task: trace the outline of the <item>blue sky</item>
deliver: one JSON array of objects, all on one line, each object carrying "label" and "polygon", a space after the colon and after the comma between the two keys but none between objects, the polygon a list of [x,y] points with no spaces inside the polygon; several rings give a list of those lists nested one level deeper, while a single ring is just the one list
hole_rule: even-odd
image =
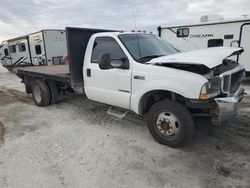
[{"label": "blue sky", "polygon": [[145,30],[156,32],[157,26],[162,25],[166,26],[171,25],[190,23],[198,23],[201,15],[218,14],[223,16],[227,19],[239,18],[248,14],[250,20],[250,0],[190,0],[160,0],[156,1],[150,0],[59,0],[6,0],[2,0],[0,7],[0,41],[19,36],[43,29],[61,29],[67,26],[87,27],[130,30],[134,29],[134,23],[133,14],[135,14],[137,27],[139,29],[147,29]]}]

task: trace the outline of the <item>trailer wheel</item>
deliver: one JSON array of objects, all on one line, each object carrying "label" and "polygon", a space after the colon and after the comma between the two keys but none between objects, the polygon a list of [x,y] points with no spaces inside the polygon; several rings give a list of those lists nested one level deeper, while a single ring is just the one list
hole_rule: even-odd
[{"label": "trailer wheel", "polygon": [[40,80],[37,80],[33,83],[32,88],[32,96],[34,101],[37,106],[46,106],[50,104],[51,94],[50,96],[50,91],[48,86],[44,81]]},{"label": "trailer wheel", "polygon": [[150,132],[156,141],[161,144],[176,148],[183,146],[192,138],[194,130],[194,124],[193,119],[189,111],[182,105],[176,102],[168,100],[164,100],[154,104],[149,111],[148,118],[148,127]]},{"label": "trailer wheel", "polygon": [[49,81],[47,82],[50,90],[51,97],[50,104],[56,104],[58,102],[59,98],[59,89],[57,85],[54,81]]}]

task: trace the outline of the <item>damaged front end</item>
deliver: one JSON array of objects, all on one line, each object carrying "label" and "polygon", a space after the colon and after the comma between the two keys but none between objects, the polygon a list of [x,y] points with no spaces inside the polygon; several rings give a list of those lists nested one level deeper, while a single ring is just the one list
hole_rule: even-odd
[{"label": "damaged front end", "polygon": [[[172,55],[172,57],[168,57],[166,61],[160,63],[156,63],[157,60],[153,60],[155,65],[161,66],[187,71],[194,73],[199,74],[203,76],[208,80],[202,87],[200,92],[199,99],[186,99],[186,106],[190,108],[190,109],[194,115],[202,115],[211,116],[213,124],[220,124],[220,123],[238,115],[238,106],[239,102],[243,99],[244,95],[244,90],[242,85],[245,75],[245,70],[243,66],[239,64],[234,60],[230,59],[231,56],[240,55],[244,50],[240,48],[213,48],[215,49],[203,50],[197,50],[196,53],[192,52],[189,52],[177,55]],[[203,62],[200,55],[196,57],[197,52],[202,52],[204,60]],[[195,56],[193,61],[191,55]]]},{"label": "damaged front end", "polygon": [[217,105],[212,109],[211,110],[212,119],[213,123],[218,124],[229,119],[238,115],[238,106],[239,102],[243,99],[244,95],[244,89],[242,85],[243,80],[245,76],[245,71],[243,66],[239,65],[238,66],[231,70],[225,72],[219,75],[219,77],[221,80],[221,92],[224,97],[223,96],[214,98],[215,101]]}]

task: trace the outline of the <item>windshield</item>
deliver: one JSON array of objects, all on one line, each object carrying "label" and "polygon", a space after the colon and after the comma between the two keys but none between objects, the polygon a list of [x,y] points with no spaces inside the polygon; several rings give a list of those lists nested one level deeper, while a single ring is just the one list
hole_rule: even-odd
[{"label": "windshield", "polygon": [[162,56],[170,55],[178,52],[174,47],[161,38],[151,34],[120,34],[119,37],[122,42],[125,46],[134,59],[139,62],[144,63],[149,61],[154,58],[156,58]]}]

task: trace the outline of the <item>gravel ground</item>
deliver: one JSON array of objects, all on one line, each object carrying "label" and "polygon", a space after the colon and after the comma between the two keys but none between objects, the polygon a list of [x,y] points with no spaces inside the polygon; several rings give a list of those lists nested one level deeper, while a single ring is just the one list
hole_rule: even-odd
[{"label": "gravel ground", "polygon": [[[15,75],[8,72],[0,66],[0,187],[47,187],[89,187],[116,187],[163,187],[167,188],[178,187],[250,187],[250,96],[246,97],[242,103],[239,117],[219,127],[212,126],[208,120],[200,118],[196,120],[197,129],[193,140],[186,148],[174,149],[156,143],[149,133],[143,119],[131,113],[121,120],[107,115],[108,106],[92,102],[79,95],[70,96],[58,104],[43,108],[35,106],[32,101],[31,96],[24,93],[24,87]],[[250,94],[250,87],[246,87]]]}]

